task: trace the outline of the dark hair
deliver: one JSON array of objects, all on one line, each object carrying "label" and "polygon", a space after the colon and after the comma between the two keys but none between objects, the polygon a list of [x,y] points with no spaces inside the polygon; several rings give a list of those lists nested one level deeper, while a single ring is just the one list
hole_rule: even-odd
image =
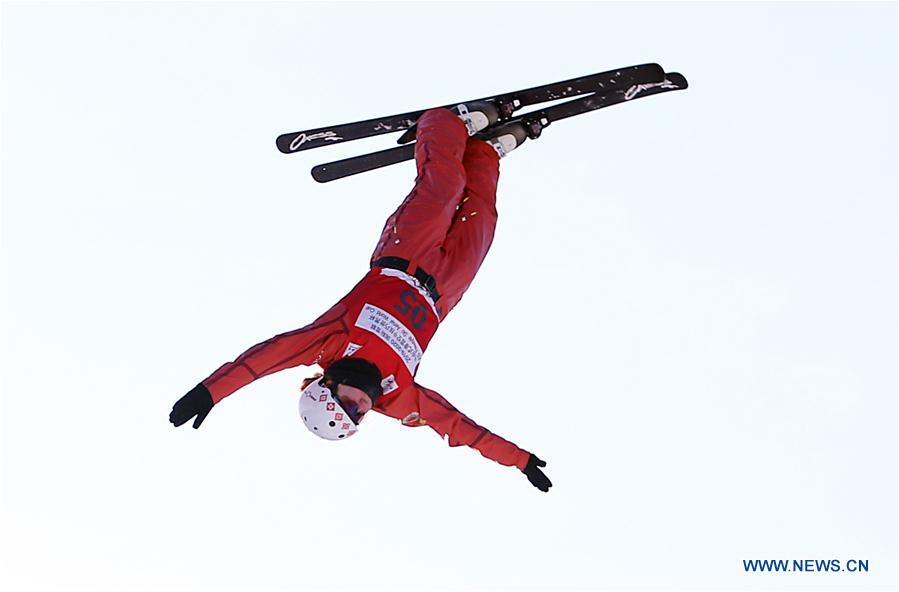
[{"label": "dark hair", "polygon": [[324,370],[322,384],[335,392],[332,387],[343,384],[357,388],[365,392],[371,399],[373,404],[383,392],[381,384],[382,378],[379,368],[373,363],[361,358],[345,357],[334,362]]}]

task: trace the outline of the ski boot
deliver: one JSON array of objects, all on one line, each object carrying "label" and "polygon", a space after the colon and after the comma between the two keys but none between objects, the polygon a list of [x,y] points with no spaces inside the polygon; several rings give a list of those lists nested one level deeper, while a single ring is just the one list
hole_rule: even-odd
[{"label": "ski boot", "polygon": [[518,121],[503,124],[486,130],[482,133],[478,134],[477,138],[488,142],[502,159],[507,154],[519,146],[530,137],[537,137],[530,134],[525,124]]},{"label": "ski boot", "polygon": [[459,104],[452,108],[450,110],[458,115],[460,119],[464,122],[468,131],[468,135],[472,136],[497,122],[499,118],[500,114],[499,108],[493,103],[489,101],[477,101],[468,103]]},{"label": "ski boot", "polygon": [[[493,102],[487,101],[475,101],[467,103],[459,104],[448,109],[460,117],[468,130],[468,135],[472,136],[497,122],[500,116],[500,109]],[[412,124],[400,137],[397,142],[399,144],[405,144],[415,139],[417,131],[417,124]]]}]

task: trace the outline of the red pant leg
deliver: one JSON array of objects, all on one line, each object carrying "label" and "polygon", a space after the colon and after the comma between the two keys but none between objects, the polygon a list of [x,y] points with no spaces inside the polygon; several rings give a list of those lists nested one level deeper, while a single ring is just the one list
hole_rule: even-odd
[{"label": "red pant leg", "polygon": [[463,161],[466,178],[463,201],[455,216],[441,249],[442,258],[431,273],[435,276],[441,296],[438,305],[444,318],[460,300],[474,278],[492,244],[497,220],[496,201],[496,192],[499,173],[499,156],[488,143],[478,140],[470,140],[467,145]]},{"label": "red pant leg", "polygon": [[[424,113],[417,122],[415,155],[418,173],[413,190],[387,221],[371,258],[371,264],[378,258],[388,256],[398,257],[411,261],[431,273],[426,264],[429,256],[437,252],[444,241],[463,191],[465,183],[465,173],[462,160],[468,136],[464,123],[454,114],[446,109],[434,109]],[[414,273],[414,264],[408,273]]]}]

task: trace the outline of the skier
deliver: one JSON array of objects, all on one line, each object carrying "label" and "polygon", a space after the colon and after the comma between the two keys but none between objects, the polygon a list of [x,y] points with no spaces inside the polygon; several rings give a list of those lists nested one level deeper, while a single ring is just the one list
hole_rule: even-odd
[{"label": "skier", "polygon": [[370,270],[350,292],[322,316],[303,328],[278,335],[247,350],[232,362],[226,363],[175,403],[169,419],[177,427],[195,417],[193,428],[198,428],[216,403],[258,378],[299,365],[320,365],[324,372],[304,381],[299,406],[303,422],[312,433],[334,441],[352,436],[370,409],[400,420],[404,426],[429,426],[452,446],[467,445],[500,464],[519,468],[534,486],[547,493],[552,483],[540,469],[546,462],[473,422],[436,392],[414,382],[421,357],[437,329],[468,288],[492,244],[497,216],[495,205],[500,159],[527,139],[527,131],[519,122],[492,127],[484,140],[470,137],[498,121],[499,113],[493,102],[476,102],[450,109],[433,109],[424,113],[417,122],[415,157],[418,173],[413,190],[387,221],[370,260]]}]

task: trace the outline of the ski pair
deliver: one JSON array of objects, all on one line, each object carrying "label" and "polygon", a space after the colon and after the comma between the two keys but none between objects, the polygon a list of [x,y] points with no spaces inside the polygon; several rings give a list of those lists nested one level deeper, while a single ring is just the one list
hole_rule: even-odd
[{"label": "ski pair", "polygon": [[[555,121],[633,99],[688,87],[684,77],[676,73],[666,74],[659,64],[646,64],[615,70],[477,100],[493,102],[500,110],[500,119],[495,125],[521,121],[532,139],[539,136],[543,128]],[[407,130],[397,142],[401,144],[413,140],[415,121],[425,110],[283,135],[278,138],[278,147],[282,152],[289,153],[396,131]],[[313,167],[312,174],[316,181],[325,182],[386,166],[414,158],[414,144],[411,144]],[[513,113],[522,107],[588,93],[592,93],[581,98],[512,118]],[[483,138],[493,128],[489,128],[478,135]]]},{"label": "ski pair", "polygon": [[[442,107],[450,108],[462,103],[469,103],[477,101],[491,101],[500,108],[500,120],[508,120],[513,112],[523,107],[583,94],[626,88],[632,85],[664,81],[665,73],[660,65],[652,63],[617,69],[554,83],[477,99],[452,103]],[[408,129],[414,126],[415,122],[427,109],[350,123],[318,128],[280,135],[275,141],[279,151],[287,154]]]},{"label": "ski pair", "polygon": [[[541,131],[551,123],[576,115],[622,103],[628,101],[665,92],[687,88],[688,84],[685,78],[679,73],[668,73],[665,80],[660,82],[640,84],[602,94],[596,93],[534,112],[528,113],[500,123],[521,122],[525,126],[531,139],[539,137]],[[415,144],[409,144],[316,166],[312,170],[312,176],[316,181],[323,183],[413,159],[415,150]],[[495,126],[491,126],[474,137],[486,137]]]}]

